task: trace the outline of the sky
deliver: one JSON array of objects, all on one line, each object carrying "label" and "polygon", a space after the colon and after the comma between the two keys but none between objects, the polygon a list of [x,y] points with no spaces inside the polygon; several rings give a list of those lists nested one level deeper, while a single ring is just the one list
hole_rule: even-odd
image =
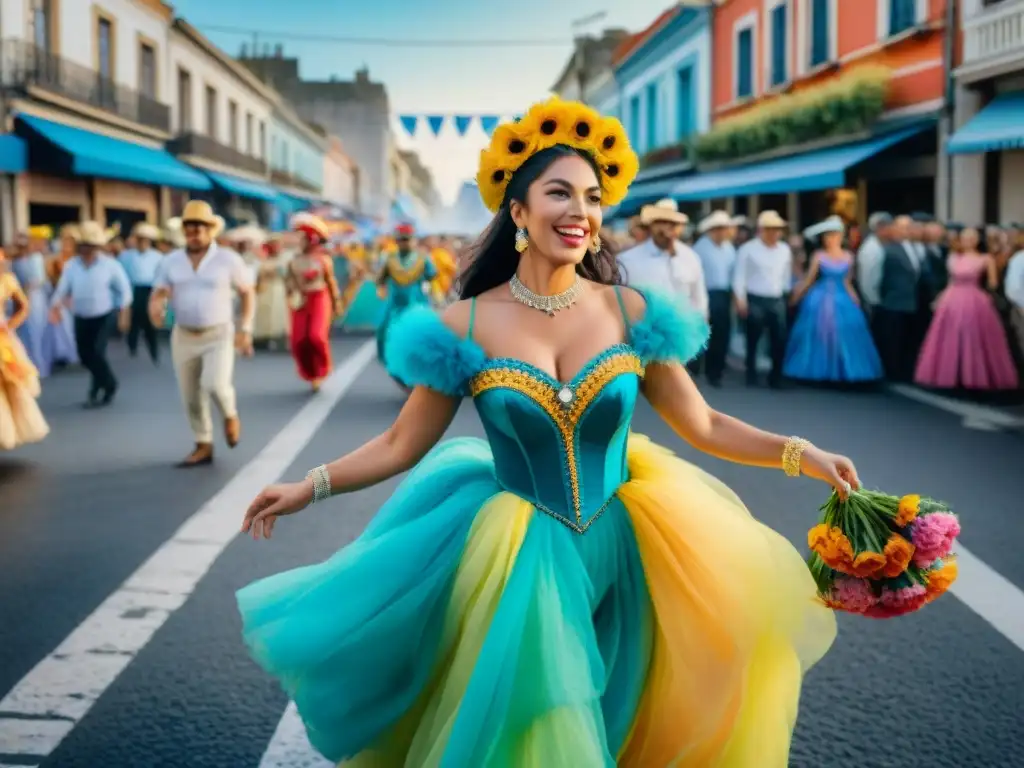
[{"label": "sky", "polygon": [[[424,123],[413,139],[398,125],[398,114],[518,114],[547,94],[572,52],[573,21],[603,11],[608,15],[584,31],[595,33],[612,26],[639,31],[656,18],[673,0],[583,0],[567,3],[539,0],[494,1],[487,0],[365,0],[358,2],[329,0],[172,0],[178,15],[184,17],[229,54],[237,55],[243,43],[252,43],[255,30],[260,44],[282,44],[285,56],[299,56],[301,76],[311,79],[351,79],[358,68],[368,66],[371,78],[387,85],[395,131],[400,148],[416,150],[432,173],[445,201],[452,201],[464,180],[474,177],[478,155],[487,140],[477,124],[462,138],[449,123],[436,139]],[[354,44],[308,38],[314,37],[382,38],[401,41],[422,40],[533,41],[533,46],[436,47]]]}]

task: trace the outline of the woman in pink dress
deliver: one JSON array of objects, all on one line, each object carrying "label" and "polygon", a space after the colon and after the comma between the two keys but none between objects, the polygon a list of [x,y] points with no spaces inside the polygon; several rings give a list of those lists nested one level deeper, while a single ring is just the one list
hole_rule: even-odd
[{"label": "woman in pink dress", "polygon": [[993,257],[977,253],[979,238],[978,230],[966,227],[960,235],[960,252],[951,255],[948,262],[949,284],[936,301],[935,312],[916,366],[915,382],[923,386],[935,388],[960,388],[976,390],[1004,390],[1017,388],[1019,380],[1003,326],[991,296],[980,284],[983,277],[991,290],[998,284],[997,268]]}]

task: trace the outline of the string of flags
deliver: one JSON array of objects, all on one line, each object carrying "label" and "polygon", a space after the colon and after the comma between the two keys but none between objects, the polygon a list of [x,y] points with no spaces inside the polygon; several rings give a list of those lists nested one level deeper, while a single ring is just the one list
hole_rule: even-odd
[{"label": "string of flags", "polygon": [[446,125],[452,124],[460,137],[465,136],[475,122],[487,136],[491,136],[502,118],[501,114],[479,115],[456,114],[452,115],[438,114],[403,114],[398,116],[399,121],[404,131],[411,137],[415,137],[423,122],[435,137],[439,136]]}]

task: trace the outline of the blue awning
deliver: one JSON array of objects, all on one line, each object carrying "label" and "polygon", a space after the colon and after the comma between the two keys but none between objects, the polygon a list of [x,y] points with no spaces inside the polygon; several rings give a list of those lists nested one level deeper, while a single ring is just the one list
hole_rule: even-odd
[{"label": "blue awning", "polygon": [[674,191],[682,181],[678,174],[673,174],[662,178],[633,183],[625,200],[617,206],[605,212],[605,217],[609,219],[634,215],[644,206],[662,199],[673,196]]},{"label": "blue awning", "polygon": [[846,171],[888,148],[933,126],[929,124],[920,124],[863,141],[740,167],[699,174],[680,181],[673,190],[671,196],[678,201],[694,201],[738,195],[771,194],[812,191],[842,187],[846,185]]},{"label": "blue awning", "polygon": [[980,153],[1024,147],[1024,91],[999,95],[972,118],[950,138],[947,144],[947,153],[952,154]]},{"label": "blue awning", "polygon": [[280,195],[279,191],[268,185],[231,175],[205,171],[215,184],[230,194],[242,197],[260,200],[267,202],[276,202]]},{"label": "blue awning", "polygon": [[24,140],[14,134],[0,134],[0,172],[13,174],[24,172],[27,168],[27,150]]},{"label": "blue awning", "polygon": [[164,150],[157,149],[32,116],[20,114],[16,124],[30,131],[30,156],[32,139],[39,137],[66,155],[67,169],[72,175],[98,177],[191,190],[208,190],[212,186],[208,179]]}]

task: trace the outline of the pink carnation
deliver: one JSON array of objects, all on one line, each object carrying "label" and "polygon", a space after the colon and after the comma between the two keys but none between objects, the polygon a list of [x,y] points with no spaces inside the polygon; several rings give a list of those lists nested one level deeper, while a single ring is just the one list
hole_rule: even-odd
[{"label": "pink carnation", "polygon": [[939,512],[920,516],[915,520],[911,527],[911,539],[916,549],[913,560],[914,564],[922,568],[930,566],[935,560],[945,557],[951,552],[955,539],[959,536],[961,529],[958,519],[954,514],[947,512]]},{"label": "pink carnation", "polygon": [[877,599],[867,581],[861,579],[840,577],[836,581],[834,586],[835,596],[845,610],[855,613],[862,613],[877,603]]},{"label": "pink carnation", "polygon": [[923,606],[927,598],[927,590],[923,585],[915,584],[914,585],[894,590],[883,589],[880,600],[882,606],[904,613],[911,612]]}]

